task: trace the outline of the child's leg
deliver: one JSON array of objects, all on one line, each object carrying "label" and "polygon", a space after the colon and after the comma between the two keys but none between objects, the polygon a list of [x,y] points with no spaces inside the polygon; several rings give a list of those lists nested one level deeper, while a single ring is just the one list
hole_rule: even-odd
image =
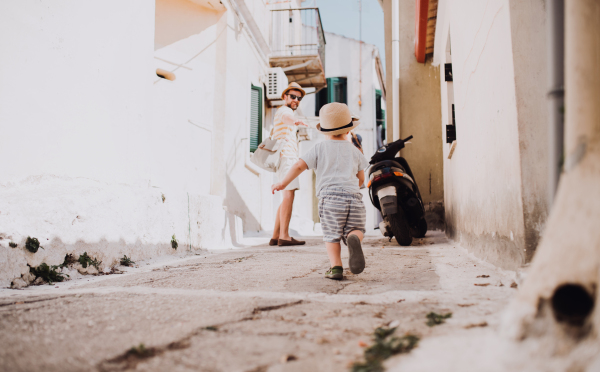
[{"label": "child's leg", "polygon": [[342,265],[341,256],[341,246],[339,242],[338,243],[334,243],[326,242],[326,247],[329,259],[330,259],[330,267],[339,266],[344,266]]}]

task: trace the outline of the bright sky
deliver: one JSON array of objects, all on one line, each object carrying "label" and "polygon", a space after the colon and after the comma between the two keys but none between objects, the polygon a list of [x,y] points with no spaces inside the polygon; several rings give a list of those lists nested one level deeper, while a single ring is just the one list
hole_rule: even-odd
[{"label": "bright sky", "polygon": [[[308,0],[303,3],[303,6],[312,6],[314,2],[318,8],[319,6],[323,27],[326,32],[330,32],[342,35],[350,38],[359,39],[359,0]],[[360,0],[362,3],[362,40],[367,43],[373,44],[378,47],[383,65],[385,69],[384,27],[384,22],[383,11],[378,0]]]}]

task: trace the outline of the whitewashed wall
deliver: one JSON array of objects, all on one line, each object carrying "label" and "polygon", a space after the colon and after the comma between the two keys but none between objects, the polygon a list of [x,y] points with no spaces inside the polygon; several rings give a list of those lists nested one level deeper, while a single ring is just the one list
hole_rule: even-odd
[{"label": "whitewashed wall", "polygon": [[[11,280],[43,262],[53,265],[62,263],[66,253],[82,254],[85,250],[108,266],[124,255],[136,260],[177,252],[169,244],[173,233],[179,239],[179,250],[226,247],[236,243],[242,218],[246,230],[262,229],[265,221],[272,223],[272,199],[269,192],[272,176],[253,169],[248,163],[250,84],[259,85],[266,63],[254,49],[246,30],[242,30],[232,9],[210,9],[186,0],[158,1],[147,1],[26,1],[0,3],[0,133],[10,140],[0,147],[0,157],[11,160],[0,162],[0,269],[0,286],[8,286]],[[44,248],[33,254],[23,249],[26,236],[37,237]],[[171,71],[177,76],[174,82],[156,77],[156,67]],[[252,9],[266,18],[269,11],[258,0]],[[19,243],[18,248],[8,248],[8,241]]]},{"label": "whitewashed wall", "polygon": [[[532,253],[527,251],[527,240],[531,241],[534,249],[545,219],[545,202],[536,218],[537,227],[528,222],[534,217],[524,211],[524,203],[534,204],[545,197],[546,171],[547,162],[544,151],[540,149],[545,141],[544,125],[545,121],[544,95],[539,93],[540,87],[545,86],[545,40],[543,36],[544,25],[531,16],[544,18],[543,1],[527,4],[505,0],[495,0],[487,2],[441,0],[439,4],[435,44],[434,64],[452,63],[454,82],[444,82],[444,69],[440,67],[442,112],[441,130],[445,133],[445,125],[452,122],[450,104],[454,99],[457,137],[455,151],[449,160],[450,145],[444,144],[444,191],[447,231],[450,236],[463,242],[479,256],[503,267],[514,268],[525,262]],[[527,47],[514,45],[516,39],[527,39]],[[522,12],[529,12],[529,17],[524,17]]]}]

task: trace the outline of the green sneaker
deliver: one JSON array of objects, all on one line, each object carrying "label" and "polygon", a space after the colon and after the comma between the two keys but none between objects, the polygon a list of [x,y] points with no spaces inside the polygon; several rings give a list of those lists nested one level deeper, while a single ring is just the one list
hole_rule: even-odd
[{"label": "green sneaker", "polygon": [[325,278],[333,279],[335,280],[339,280],[343,279],[343,267],[341,266],[334,266],[327,271],[325,275]]}]

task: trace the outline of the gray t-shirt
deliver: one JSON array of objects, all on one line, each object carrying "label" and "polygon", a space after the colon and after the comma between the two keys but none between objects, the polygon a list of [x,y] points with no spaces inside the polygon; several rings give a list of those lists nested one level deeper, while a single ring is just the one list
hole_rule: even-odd
[{"label": "gray t-shirt", "polygon": [[353,194],[360,192],[357,175],[358,172],[368,167],[369,163],[363,154],[350,142],[343,140],[327,140],[318,143],[304,155],[300,157],[307,165],[309,169],[314,169],[316,174],[316,189],[318,198],[323,188],[330,187],[342,188],[345,192]]}]

